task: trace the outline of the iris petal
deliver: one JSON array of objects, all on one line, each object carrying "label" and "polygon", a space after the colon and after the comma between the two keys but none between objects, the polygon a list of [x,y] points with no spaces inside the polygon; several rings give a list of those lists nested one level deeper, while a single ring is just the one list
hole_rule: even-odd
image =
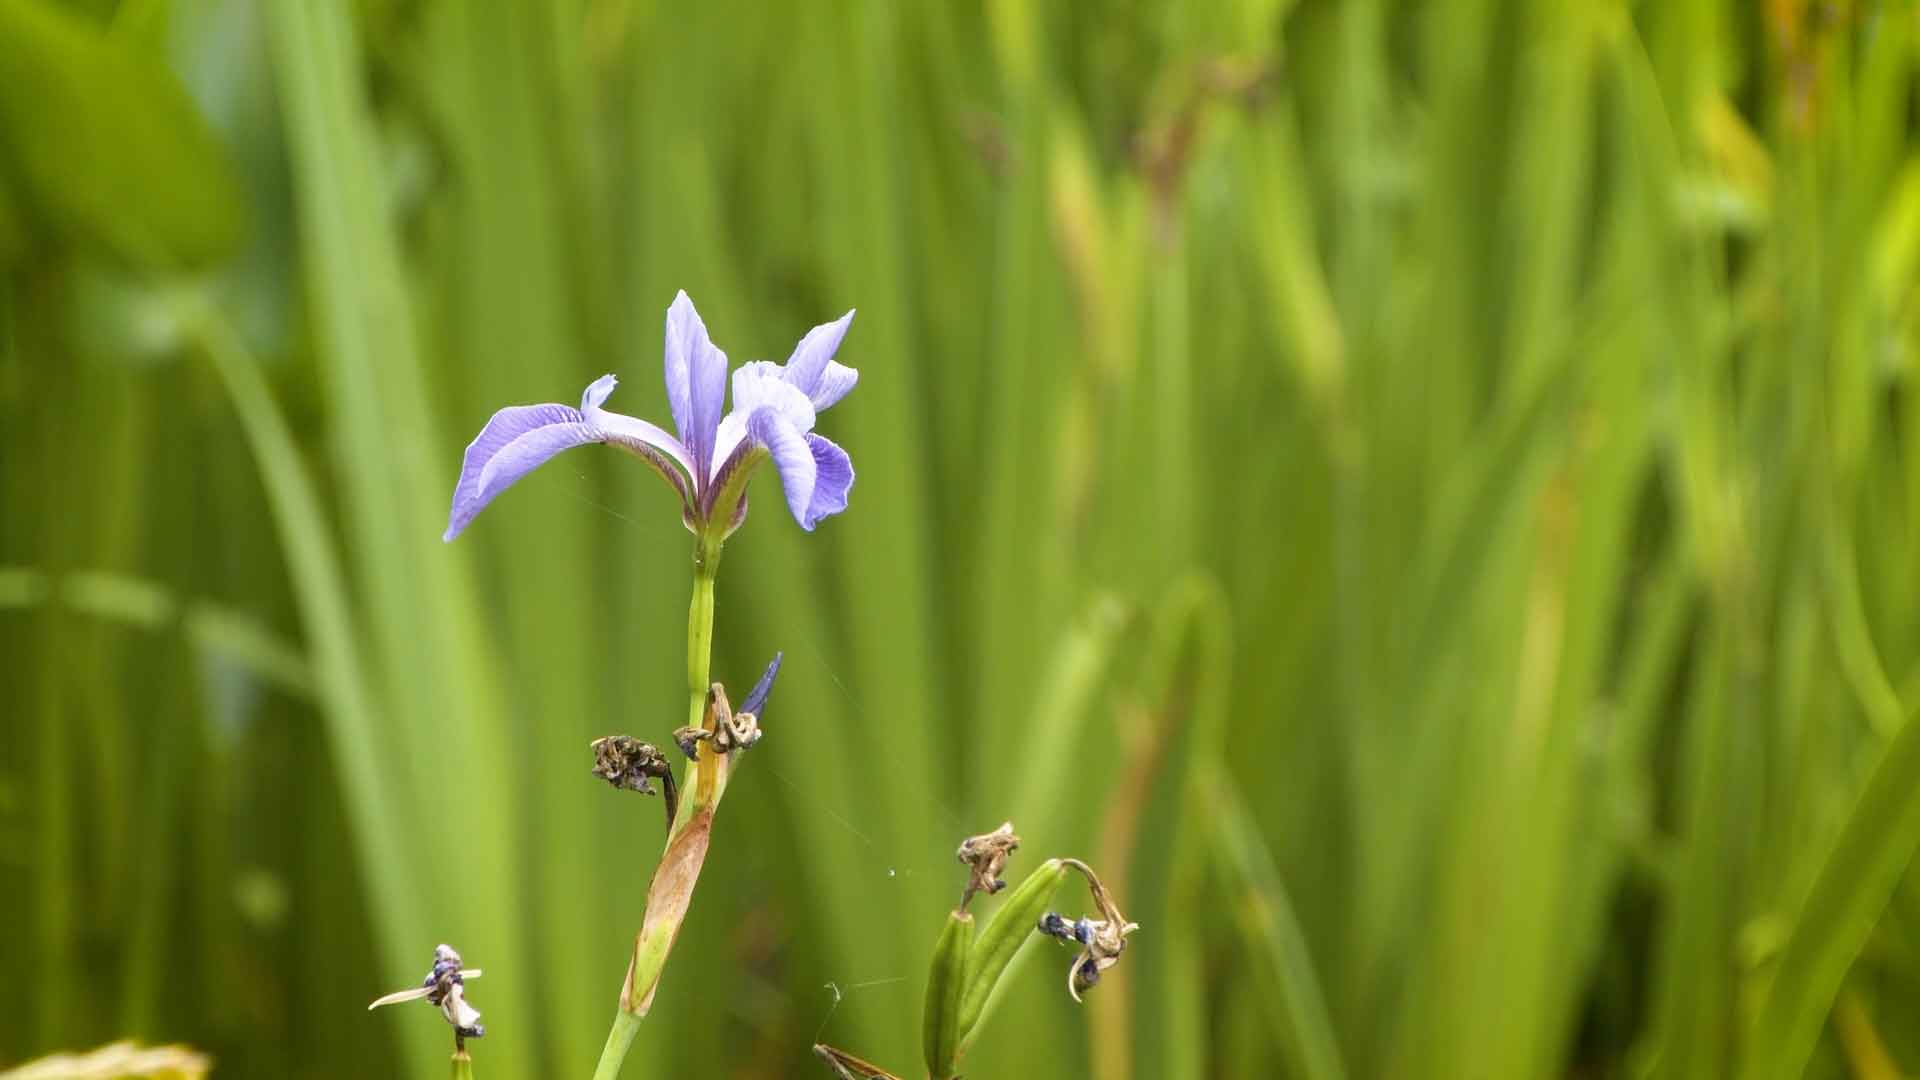
[{"label": "iris petal", "polygon": [[689,484],[692,470],[685,447],[674,437],[652,423],[600,408],[617,384],[615,377],[608,374],[592,382],[582,395],[583,411],[555,403],[499,409],[467,448],[443,539],[450,542],[502,491],[564,449],[593,442],[609,442],[624,446],[650,462],[690,506]]},{"label": "iris petal", "polygon": [[665,377],[670,407],[682,442],[697,475],[706,473],[725,401],[727,374],[726,354],[713,345],[693,303],[684,291],[679,292],[668,311],[665,332]]},{"label": "iris petal", "polygon": [[811,430],[815,422],[814,408],[804,393],[788,383],[782,376],[782,366],[760,360],[743,365],[733,374],[733,410],[719,423],[709,477],[717,477],[748,435],[748,419],[760,408],[772,408],[780,412],[797,431],[804,433]]},{"label": "iris petal", "polygon": [[816,411],[823,411],[835,404],[854,388],[858,380],[858,371],[830,360],[815,386],[809,392],[810,399]]},{"label": "iris petal", "polygon": [[803,529],[812,529],[807,513],[811,503],[817,477],[817,464],[803,432],[799,431],[782,412],[775,408],[763,407],[752,413],[747,421],[750,437],[769,452],[779,473],[790,512]]},{"label": "iris petal", "polygon": [[811,531],[821,519],[845,510],[848,504],[848,495],[854,480],[854,473],[849,456],[844,449],[825,437],[809,432],[805,437],[816,467],[816,481],[805,516],[800,522],[803,528]]},{"label": "iris petal", "polygon": [[797,343],[784,368],[785,379],[810,398],[845,335],[856,312],[849,310],[841,319],[814,327]]},{"label": "iris petal", "polygon": [[562,450],[598,440],[600,436],[579,411],[561,404],[508,407],[497,411],[466,449],[443,540],[452,541],[491,500],[522,476]]}]

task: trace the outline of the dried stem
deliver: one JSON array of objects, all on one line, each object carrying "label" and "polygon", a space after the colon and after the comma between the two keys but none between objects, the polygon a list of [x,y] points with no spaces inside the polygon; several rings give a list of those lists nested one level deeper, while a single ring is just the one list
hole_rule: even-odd
[{"label": "dried stem", "polygon": [[835,1074],[841,1080],[901,1080],[897,1076],[880,1067],[849,1053],[824,1044],[815,1044],[813,1051]]}]

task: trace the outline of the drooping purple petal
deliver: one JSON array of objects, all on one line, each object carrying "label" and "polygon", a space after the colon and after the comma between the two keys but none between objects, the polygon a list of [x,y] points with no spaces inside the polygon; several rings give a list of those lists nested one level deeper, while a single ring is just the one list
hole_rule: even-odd
[{"label": "drooping purple petal", "polygon": [[818,467],[805,437],[779,409],[763,407],[750,414],[747,423],[749,434],[754,442],[767,449],[778,471],[789,508],[794,518],[805,529],[811,530],[812,526],[807,515],[816,483]]},{"label": "drooping purple petal", "polygon": [[733,374],[733,409],[721,422],[717,431],[710,478],[716,478],[747,437],[747,419],[760,408],[773,408],[780,412],[797,431],[804,433],[811,430],[815,421],[814,408],[804,393],[785,380],[781,366],[764,360],[743,365]]},{"label": "drooping purple petal", "polygon": [[668,311],[665,332],[665,377],[671,411],[695,475],[705,475],[711,459],[715,435],[726,400],[727,356],[712,344],[705,327],[686,292],[680,290]]},{"label": "drooping purple petal", "polygon": [[509,407],[497,411],[466,450],[444,540],[453,540],[491,500],[521,477],[562,450],[592,442],[608,442],[630,450],[656,469],[679,492],[683,506],[691,511],[691,468],[686,448],[670,434],[648,422],[600,408],[618,383],[611,373],[592,382],[583,393],[580,411],[558,404]]},{"label": "drooping purple petal", "polygon": [[497,411],[466,449],[443,540],[452,541],[492,499],[522,476],[562,450],[598,440],[600,436],[579,411],[561,404],[508,407]]},{"label": "drooping purple petal", "polygon": [[849,456],[844,449],[825,437],[810,432],[804,436],[816,466],[816,481],[805,515],[799,523],[810,532],[820,520],[847,509],[849,490],[854,482],[854,473]]}]

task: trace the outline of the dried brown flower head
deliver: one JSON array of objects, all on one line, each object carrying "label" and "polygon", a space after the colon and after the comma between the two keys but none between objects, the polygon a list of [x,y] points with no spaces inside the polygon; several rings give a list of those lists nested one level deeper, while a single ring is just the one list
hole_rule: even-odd
[{"label": "dried brown flower head", "polygon": [[963,910],[975,893],[983,891],[991,895],[999,892],[1007,884],[1000,876],[1010,855],[1018,849],[1020,841],[1010,820],[991,832],[967,838],[962,842],[957,851],[957,860],[970,867],[970,876],[960,905]]},{"label": "dried brown flower head", "polygon": [[1126,945],[1126,938],[1140,927],[1126,920],[1111,895],[1091,868],[1077,859],[1064,859],[1063,863],[1077,870],[1086,878],[1099,918],[1084,917],[1070,921],[1051,911],[1041,919],[1038,930],[1059,940],[1078,943],[1082,948],[1068,970],[1068,992],[1077,1001],[1081,1000],[1081,993],[1097,983],[1102,974],[1117,962]]},{"label": "dried brown flower head", "polygon": [[595,757],[592,774],[608,781],[613,787],[649,795],[655,793],[650,781],[655,778],[661,781],[666,803],[666,816],[670,827],[677,810],[677,791],[670,765],[665,756],[653,745],[628,735],[613,735],[594,740],[591,745]]}]

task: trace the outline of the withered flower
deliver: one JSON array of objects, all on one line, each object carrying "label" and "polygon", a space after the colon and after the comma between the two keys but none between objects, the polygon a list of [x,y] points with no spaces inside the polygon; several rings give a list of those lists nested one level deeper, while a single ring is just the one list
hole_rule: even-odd
[{"label": "withered flower", "polygon": [[669,828],[677,810],[677,790],[671,768],[665,756],[653,745],[628,735],[614,735],[596,739],[590,744],[595,756],[592,774],[608,781],[613,787],[649,795],[655,792],[649,780],[660,779],[664,792]]},{"label": "withered flower", "polygon": [[722,753],[751,748],[763,736],[758,721],[782,662],[783,653],[778,652],[747,697],[738,713],[732,710],[723,685],[718,682],[712,683],[708,695],[706,727],[683,726],[674,732],[675,743],[690,760],[696,759],[699,742],[711,740],[713,748]]},{"label": "withered flower", "polygon": [[960,906],[964,909],[975,893],[983,891],[991,895],[997,893],[1007,885],[1000,875],[1010,855],[1018,849],[1020,841],[1009,820],[993,831],[963,840],[956,853],[957,860],[970,868],[970,877]]},{"label": "withered flower", "polygon": [[1044,916],[1037,927],[1040,932],[1059,940],[1077,943],[1082,948],[1068,970],[1068,990],[1076,1002],[1081,1001],[1081,992],[1097,983],[1102,973],[1117,962],[1126,945],[1126,938],[1138,929],[1138,924],[1126,920],[1102,882],[1090,867],[1076,859],[1064,859],[1062,863],[1079,871],[1087,880],[1094,904],[1101,918],[1084,917],[1071,921],[1052,911]]},{"label": "withered flower", "polygon": [[464,999],[464,981],[468,978],[479,978],[483,972],[478,969],[463,969],[460,954],[448,944],[440,944],[436,948],[432,967],[420,986],[386,995],[369,1004],[369,1010],[386,1005],[422,999],[439,1008],[454,1031],[457,1047],[463,1047],[465,1038],[481,1038],[486,1032],[479,1022],[481,1014]]}]

